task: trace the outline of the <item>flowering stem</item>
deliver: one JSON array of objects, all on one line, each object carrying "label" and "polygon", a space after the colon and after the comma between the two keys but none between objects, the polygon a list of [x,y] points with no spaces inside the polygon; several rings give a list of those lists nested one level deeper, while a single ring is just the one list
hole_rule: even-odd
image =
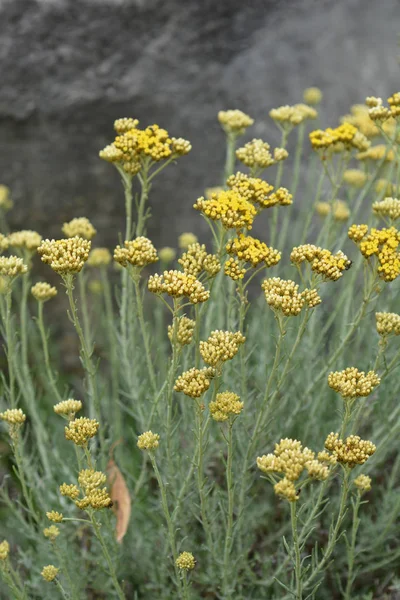
[{"label": "flowering stem", "polygon": [[171,436],[172,424],[173,394],[174,382],[179,359],[178,332],[179,320],[178,322],[179,302],[175,297],[174,300],[173,320],[172,331],[172,338],[171,342],[172,348],[172,356],[171,367],[168,376],[167,399],[167,414],[166,427],[167,449],[167,457],[168,473],[171,474],[172,470]]},{"label": "flowering stem", "polygon": [[297,521],[297,502],[290,502],[291,514],[291,523],[292,529],[293,543],[295,558],[295,572],[296,590],[293,595],[296,600],[302,600],[303,596],[302,591],[301,555],[298,532]]},{"label": "flowering stem", "polygon": [[189,588],[187,579],[187,575],[184,569],[182,573],[183,590],[183,594],[182,596],[183,600],[189,600]]},{"label": "flowering stem", "polygon": [[39,523],[39,518],[36,512],[32,499],[30,492],[28,490],[27,482],[26,482],[24,470],[23,459],[21,452],[20,445],[20,438],[18,434],[13,438],[12,445],[13,449],[17,468],[17,472],[18,478],[21,484],[23,496],[28,507],[31,515],[36,523]]},{"label": "flowering stem", "polygon": [[156,376],[155,374],[154,367],[151,355],[150,340],[148,328],[145,322],[144,316],[142,294],[140,288],[140,280],[136,275],[132,275],[130,271],[129,271],[131,275],[134,285],[136,300],[136,304],[137,314],[139,321],[140,328],[145,349],[145,354],[148,372],[149,374],[151,387],[154,394],[157,390]]},{"label": "flowering stem", "polygon": [[70,600],[70,596],[67,594],[58,578],[57,577],[54,581],[59,590],[60,590],[62,597],[65,600]]},{"label": "flowering stem", "polygon": [[[201,518],[206,538],[206,542],[211,553],[213,556],[213,539],[212,532],[207,512],[207,495],[205,490],[204,467],[204,460],[205,442],[204,437],[205,431],[205,427],[203,427],[203,408],[201,403],[197,403],[197,423],[198,449],[197,453],[198,457],[197,472],[197,479],[198,491],[200,499],[200,504]],[[212,400],[214,402],[218,389],[218,384],[214,378],[213,386],[214,384]]]},{"label": "flowering stem", "polygon": [[145,232],[145,220],[146,222],[145,209],[146,203],[148,199],[150,187],[149,178],[148,176],[149,164],[146,162],[143,166],[141,171],[138,177],[140,182],[141,188],[141,194],[138,209],[138,216],[136,228],[136,237],[142,236]]},{"label": "flowering stem", "polygon": [[235,166],[235,151],[237,135],[233,133],[227,133],[226,138],[226,156],[224,172],[224,179],[222,183],[223,186],[226,186],[226,182],[229,177],[233,174]]},{"label": "flowering stem", "polygon": [[21,351],[22,365],[25,370],[29,369],[28,368],[28,342],[27,319],[27,301],[29,292],[30,284],[30,280],[27,272],[22,278],[22,289],[20,307],[20,325],[21,347]]},{"label": "flowering stem", "polygon": [[50,385],[51,390],[54,394],[58,402],[62,401],[62,398],[58,390],[56,383],[56,379],[53,373],[50,362],[50,358],[48,344],[48,337],[45,328],[43,316],[43,302],[38,301],[38,311],[37,324],[39,331],[41,339],[44,359],[47,378],[47,380]]},{"label": "flowering stem", "polygon": [[10,288],[6,295],[6,299],[5,314],[2,315],[5,329],[6,347],[9,375],[9,396],[11,408],[15,408],[16,404],[16,394],[15,385],[16,381],[15,372],[15,332],[12,323],[12,292]]},{"label": "flowering stem", "polygon": [[154,455],[150,450],[149,455],[160,490],[162,507],[167,524],[168,536],[170,546],[172,554],[175,572],[176,582],[178,589],[179,597],[184,599],[185,598],[182,594],[180,575],[176,563],[178,556],[176,545],[174,525],[169,511],[165,486],[161,477]]},{"label": "flowering stem", "polygon": [[122,600],[126,600],[125,595],[118,581],[116,574],[115,568],[110,555],[106,544],[101,532],[100,526],[93,515],[91,513],[90,517],[96,537],[98,540],[102,549],[105,558],[108,565],[110,575],[112,580],[119,599]]},{"label": "flowering stem", "polygon": [[83,325],[83,329],[87,346],[90,347],[91,345],[90,330],[90,323],[88,310],[86,290],[86,279],[83,270],[78,273],[78,277],[79,295],[82,311]]},{"label": "flowering stem", "polygon": [[231,598],[231,591],[229,588],[229,575],[230,577],[229,561],[232,545],[234,498],[234,487],[232,475],[233,440],[232,431],[233,433],[233,421],[229,420],[229,425],[227,443],[227,453],[226,476],[228,499],[228,504],[227,525],[224,552],[223,581],[223,597],[227,599]]},{"label": "flowering stem", "polygon": [[26,600],[27,597],[24,589],[20,590],[20,584],[16,585],[19,577],[10,564],[7,558],[7,564],[3,566],[2,564],[0,567],[0,572],[3,579],[12,592],[15,600]]},{"label": "flowering stem", "polygon": [[[270,230],[270,234],[271,246],[274,247],[277,234],[278,224],[278,207],[272,207],[272,216]],[[279,161],[276,177],[275,184],[275,190],[277,190],[281,183],[283,172],[283,165],[284,161]],[[281,146],[280,144],[280,148],[286,148],[288,133],[285,129],[282,132]]]},{"label": "flowering stem", "polygon": [[360,518],[359,520],[358,514],[361,502],[361,494],[358,490],[356,499],[353,503],[353,513],[352,528],[351,539],[350,544],[347,545],[347,552],[348,566],[347,581],[346,588],[344,594],[344,600],[351,600],[351,591],[352,585],[354,581],[354,574],[355,552],[357,534],[360,523]]}]

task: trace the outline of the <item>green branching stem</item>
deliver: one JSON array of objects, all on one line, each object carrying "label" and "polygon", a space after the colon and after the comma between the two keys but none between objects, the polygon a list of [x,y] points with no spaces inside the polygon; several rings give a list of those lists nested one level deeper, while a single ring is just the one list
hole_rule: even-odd
[{"label": "green branching stem", "polygon": [[[278,231],[278,207],[274,207],[270,210],[272,211],[272,216],[270,230],[270,234],[271,246],[275,247],[275,242],[277,235]],[[277,190],[281,184],[283,172],[284,165],[284,161],[279,161],[276,175],[275,184],[275,190]],[[287,141],[289,132],[283,128],[282,133],[281,143],[280,148],[286,148]]]},{"label": "green branching stem", "polygon": [[226,134],[226,157],[224,171],[224,179],[221,185],[225,186],[228,178],[233,174],[235,166],[235,154],[237,135],[231,132]]},{"label": "green branching stem", "polygon": [[291,514],[291,523],[292,531],[293,545],[295,560],[295,591],[292,596],[297,600],[303,600],[302,585],[302,577],[301,558],[301,554],[298,531],[297,520],[297,502],[290,502]]},{"label": "green branching stem", "polygon": [[18,432],[12,435],[12,446],[14,454],[15,459],[18,478],[21,484],[22,493],[31,516],[37,524],[40,520],[34,505],[32,497],[26,480],[24,468],[24,462],[21,450],[21,440]]},{"label": "green branching stem", "polygon": [[145,355],[148,373],[153,394],[157,392],[157,383],[151,351],[149,328],[145,321],[144,314],[142,292],[140,288],[140,276],[135,270],[135,272],[128,267],[130,275],[134,284],[137,315],[139,321],[139,325],[145,350]]},{"label": "green branching stem", "polygon": [[41,340],[46,373],[47,381],[49,387],[51,391],[54,395],[58,402],[62,401],[62,397],[58,390],[57,385],[56,378],[50,363],[50,357],[48,343],[48,335],[45,328],[43,314],[43,307],[44,303],[42,301],[38,301],[38,314],[36,322],[39,330]]},{"label": "green branching stem", "polygon": [[90,518],[93,528],[96,537],[100,544],[103,554],[108,566],[109,572],[119,599],[120,600],[126,600],[125,595],[118,581],[115,568],[105,541],[103,536],[101,532],[101,526],[96,520],[95,516],[91,513]]},{"label": "green branching stem", "polygon": [[227,522],[224,550],[223,575],[223,597],[227,599],[231,598],[231,590],[229,589],[230,575],[230,556],[233,538],[233,522],[234,500],[234,488],[232,468],[233,458],[233,425],[234,421],[230,420],[228,425],[227,448],[226,478],[228,499]]},{"label": "green branching stem", "polygon": [[356,499],[352,501],[353,507],[353,513],[351,537],[350,542],[347,543],[347,560],[348,564],[347,577],[347,582],[343,597],[344,597],[344,600],[351,600],[351,591],[354,580],[354,569],[356,553],[356,546],[357,534],[360,523],[360,520],[358,516],[359,510],[361,503],[361,493],[358,489]]}]

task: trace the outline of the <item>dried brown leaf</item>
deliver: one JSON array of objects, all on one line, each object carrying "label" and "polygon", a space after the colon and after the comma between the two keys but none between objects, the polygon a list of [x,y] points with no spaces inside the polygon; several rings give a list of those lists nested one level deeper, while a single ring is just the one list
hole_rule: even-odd
[{"label": "dried brown leaf", "polygon": [[131,510],[131,500],[128,488],[121,472],[112,457],[108,462],[107,469],[108,480],[110,488],[110,495],[113,502],[113,509],[116,516],[116,528],[115,533],[117,542],[121,542],[125,535],[129,525]]}]

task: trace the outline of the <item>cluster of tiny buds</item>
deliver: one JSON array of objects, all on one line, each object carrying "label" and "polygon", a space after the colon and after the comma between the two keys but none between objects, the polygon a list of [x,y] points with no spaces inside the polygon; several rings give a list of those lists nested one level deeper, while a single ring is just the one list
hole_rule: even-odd
[{"label": "cluster of tiny buds", "polygon": [[316,206],[316,210],[319,215],[323,217],[329,215],[333,207],[333,216],[336,221],[346,221],[350,216],[350,210],[346,202],[338,199],[334,201],[333,206],[328,202],[319,202]]},{"label": "cluster of tiny buds", "polygon": [[303,99],[306,104],[311,105],[316,105],[320,103],[323,97],[322,92],[319,87],[309,87],[304,90],[303,95]]},{"label": "cluster of tiny buds", "polygon": [[400,200],[396,198],[387,197],[380,201],[374,202],[372,206],[374,213],[379,216],[386,217],[394,221],[400,218]]},{"label": "cluster of tiny buds", "polygon": [[160,261],[166,265],[173,262],[175,259],[177,254],[176,249],[168,246],[165,246],[158,251],[158,254]]},{"label": "cluster of tiny buds", "polygon": [[47,302],[58,294],[57,289],[46,282],[39,282],[31,287],[31,292],[34,298],[39,302]]},{"label": "cluster of tiny buds", "polygon": [[159,447],[159,442],[160,438],[159,434],[154,433],[151,431],[147,431],[138,436],[138,440],[137,445],[139,449],[144,450],[154,450]]},{"label": "cluster of tiny buds", "polygon": [[0,544],[0,561],[4,561],[8,559],[10,548],[9,544],[7,540],[3,540]]},{"label": "cluster of tiny buds", "polygon": [[[178,344],[182,345],[187,345],[191,343],[193,336],[195,325],[195,321],[185,316],[183,316],[178,319],[176,334],[176,340]],[[174,326],[169,324],[168,329],[168,336],[171,342],[174,343]]]},{"label": "cluster of tiny buds", "polygon": [[322,302],[316,289],[306,289],[302,292],[298,292],[299,286],[293,280],[285,280],[275,277],[264,280],[261,287],[264,291],[266,300],[268,304],[272,309],[281,313],[286,317],[297,316],[306,304],[309,308],[313,308]]},{"label": "cluster of tiny buds", "polygon": [[185,274],[192,275],[196,277],[203,271],[207,273],[211,277],[215,277],[222,267],[217,256],[212,254],[207,253],[205,244],[200,244],[196,242],[188,246],[186,252],[181,257],[178,262],[182,267]]},{"label": "cluster of tiny buds", "polygon": [[41,572],[41,574],[44,580],[48,582],[51,582],[55,580],[59,572],[59,568],[58,568],[53,565],[46,565],[48,566],[44,566]]},{"label": "cluster of tiny buds", "polygon": [[178,392],[182,392],[186,395],[192,398],[199,398],[210,388],[211,380],[215,375],[214,369],[208,368],[198,369],[193,367],[181,374],[175,382],[174,390]]},{"label": "cluster of tiny buds", "polygon": [[42,239],[41,235],[35,231],[31,230],[23,230],[15,232],[8,235],[8,246],[24,249],[30,252],[35,252],[41,243]]},{"label": "cluster of tiny buds", "polygon": [[43,530],[43,535],[48,539],[53,542],[59,536],[60,532],[59,528],[54,525],[49,526],[51,527],[45,528]]},{"label": "cluster of tiny buds", "polygon": [[228,254],[232,254],[242,261],[249,263],[254,267],[255,267],[264,261],[267,268],[275,265],[281,260],[281,253],[273,248],[268,246],[259,240],[250,236],[246,236],[243,234],[239,234],[239,236],[230,240],[225,247]]},{"label": "cluster of tiny buds", "polygon": [[178,245],[180,249],[187,249],[189,246],[198,242],[198,239],[196,235],[190,232],[184,232],[179,236],[178,241]]},{"label": "cluster of tiny buds", "polygon": [[367,492],[371,490],[371,483],[372,481],[370,477],[363,474],[361,474],[356,478],[355,478],[353,482],[356,487],[360,492],[361,493]]},{"label": "cluster of tiny buds", "polygon": [[180,554],[176,560],[176,566],[180,569],[186,571],[193,570],[195,567],[196,561],[192,553],[188,552],[185,551]]},{"label": "cluster of tiny buds", "polygon": [[370,143],[366,136],[359,131],[355,126],[346,121],[336,128],[328,128],[325,130],[315,130],[309,134],[311,144],[314,150],[322,153],[322,158],[325,159],[327,150],[335,153],[344,151],[348,152],[352,149],[356,149],[360,151],[368,151]]},{"label": "cluster of tiny buds", "polygon": [[46,515],[49,520],[56,523],[61,523],[63,520],[63,514],[58,512],[59,511],[50,511],[46,512]]},{"label": "cluster of tiny buds", "polygon": [[66,236],[67,238],[71,238],[77,236],[85,239],[90,240],[96,235],[97,231],[89,220],[85,217],[78,217],[80,218],[75,218],[70,221],[63,224],[62,231]]},{"label": "cluster of tiny buds", "polygon": [[175,298],[187,297],[191,303],[195,304],[207,301],[211,293],[204,288],[203,284],[192,275],[188,275],[180,271],[174,270],[166,271],[162,274],[156,274],[149,277],[148,284],[149,291],[157,294],[161,294],[165,293]]},{"label": "cluster of tiny buds", "polygon": [[359,245],[360,252],[367,260],[376,255],[378,264],[377,272],[380,278],[387,282],[392,281],[398,277],[400,273],[400,256],[398,252],[398,247],[400,243],[400,232],[394,227],[378,229],[372,227],[370,231],[367,225],[352,225],[348,232],[349,238]]},{"label": "cluster of tiny buds", "polygon": [[371,394],[372,390],[381,382],[379,377],[373,370],[366,373],[354,367],[349,367],[342,371],[328,373],[328,385],[334,390],[340,394],[344,399],[360,397],[365,397]]},{"label": "cluster of tiny buds", "polygon": [[211,332],[209,338],[205,341],[201,341],[199,345],[201,355],[205,363],[213,367],[219,366],[224,362],[233,358],[237,354],[240,345],[244,343],[246,339],[241,332],[233,332],[216,330]]},{"label": "cluster of tiny buds", "polygon": [[232,392],[223,392],[216,395],[216,399],[209,404],[209,408],[211,416],[216,422],[221,422],[227,421],[230,417],[235,417],[239,415],[243,409],[244,404],[240,401],[240,397],[236,394]]},{"label": "cluster of tiny buds", "polygon": [[308,119],[316,119],[318,115],[315,109],[305,104],[297,104],[292,106],[286,105],[270,110],[269,115],[273,120],[280,124],[282,128],[289,130],[293,127],[298,125]]},{"label": "cluster of tiny buds", "polygon": [[114,249],[114,260],[125,268],[128,264],[138,267],[143,267],[158,261],[157,251],[150,240],[143,236],[141,236],[131,241],[124,241],[124,248],[119,245]]},{"label": "cluster of tiny buds", "polygon": [[75,419],[69,422],[68,426],[65,427],[65,436],[67,440],[71,440],[75,444],[79,446],[86,446],[89,440],[97,434],[99,427],[99,423],[97,420],[84,417],[80,417],[82,418]]},{"label": "cluster of tiny buds", "polygon": [[37,250],[43,262],[50,265],[51,268],[60,275],[73,274],[80,272],[88,259],[91,246],[91,242],[77,236],[72,238],[56,240],[44,240]]},{"label": "cluster of tiny buds", "polygon": [[288,153],[286,149],[282,148],[275,148],[273,154],[271,153],[271,149],[269,144],[261,139],[254,139],[247,143],[242,147],[236,150],[236,158],[249,168],[264,169],[284,160],[288,157]]},{"label": "cluster of tiny buds", "polygon": [[325,448],[333,454],[338,462],[346,465],[351,468],[365,463],[376,451],[376,447],[371,441],[362,440],[359,436],[351,435],[344,440],[340,439],[338,433],[331,432],[328,436],[325,442]]},{"label": "cluster of tiny buds", "polygon": [[8,187],[2,184],[0,184],[0,210],[5,211],[6,211],[10,210],[13,206],[13,202],[10,195],[10,191]]},{"label": "cluster of tiny buds", "polygon": [[243,279],[246,273],[246,269],[240,265],[237,259],[233,258],[228,258],[224,265],[224,273],[234,281],[238,280]]},{"label": "cluster of tiny buds", "polygon": [[243,134],[247,128],[253,125],[254,121],[252,118],[243,112],[237,109],[233,109],[235,110],[219,111],[218,116],[218,120],[224,130],[228,134],[232,134],[236,136]]},{"label": "cluster of tiny buds", "polygon": [[14,256],[5,257],[0,255],[0,274],[1,276],[9,279],[13,279],[18,276],[24,274],[28,271],[28,267],[21,258]]},{"label": "cluster of tiny buds", "polygon": [[193,206],[197,210],[201,211],[204,215],[212,220],[220,220],[224,228],[237,230],[244,229],[251,230],[254,219],[257,213],[255,206],[239,193],[231,189],[212,195],[211,199],[207,200],[201,196]]},{"label": "cluster of tiny buds", "polygon": [[80,493],[79,489],[78,488],[75,484],[70,484],[62,483],[59,488],[61,495],[69,498],[75,500],[79,497]]},{"label": "cluster of tiny buds", "polygon": [[21,409],[8,409],[1,413],[0,414],[0,419],[6,422],[10,425],[19,426],[23,425],[26,420],[26,416]]},{"label": "cluster of tiny buds", "polygon": [[344,271],[350,269],[351,262],[348,258],[342,251],[338,251],[335,255],[328,250],[311,244],[306,244],[293,248],[289,259],[295,264],[298,265],[305,261],[309,263],[312,271],[320,275],[325,279],[336,281],[342,276]]},{"label": "cluster of tiny buds", "polygon": [[87,261],[87,265],[93,267],[104,267],[109,265],[112,259],[112,255],[108,249],[100,247],[92,249],[90,253]]},{"label": "cluster of tiny buds", "polygon": [[78,400],[71,399],[67,399],[56,404],[53,408],[55,413],[59,415],[67,417],[69,420],[74,418],[75,413],[79,412],[82,408],[82,402]]},{"label": "cluster of tiny buds", "polygon": [[375,314],[377,331],[381,336],[387,336],[391,334],[400,335],[400,315],[395,313],[383,312],[379,312]]}]

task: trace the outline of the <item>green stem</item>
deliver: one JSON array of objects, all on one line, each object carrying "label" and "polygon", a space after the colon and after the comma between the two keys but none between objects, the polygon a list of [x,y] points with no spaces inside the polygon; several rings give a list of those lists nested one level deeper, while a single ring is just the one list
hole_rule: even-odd
[{"label": "green stem", "polygon": [[12,323],[12,292],[10,288],[6,295],[6,301],[5,314],[3,318],[5,330],[7,359],[8,360],[9,380],[9,396],[11,408],[15,408],[17,400],[16,397],[16,386],[15,363],[16,356],[15,333]]},{"label": "green stem", "polygon": [[135,233],[137,237],[141,236],[145,234],[145,224],[146,220],[145,211],[146,203],[148,199],[149,195],[150,186],[149,179],[149,175],[148,171],[149,167],[148,163],[145,163],[142,168],[139,178],[140,183],[141,187],[141,194],[138,209],[138,216],[136,229]]},{"label": "green stem", "polygon": [[67,594],[58,578],[57,577],[54,581],[58,589],[59,589],[64,600],[70,600],[70,596]]},{"label": "green stem", "polygon": [[91,521],[96,537],[98,540],[102,549],[103,554],[108,566],[109,572],[112,580],[119,599],[122,600],[126,600],[125,595],[118,581],[116,573],[115,568],[110,555],[106,544],[101,532],[100,526],[93,515],[90,515]]},{"label": "green stem", "polygon": [[144,318],[144,314],[142,296],[140,288],[140,280],[136,273],[131,275],[134,285],[136,300],[136,308],[145,351],[145,355],[148,372],[153,393],[156,393],[157,389],[157,384],[151,352],[149,330]]},{"label": "green stem", "polygon": [[90,327],[90,323],[88,307],[87,303],[86,284],[86,278],[83,270],[78,273],[78,279],[79,295],[82,313],[83,326],[83,330],[87,346],[90,347],[91,345]]},{"label": "green stem", "polygon": [[291,521],[293,541],[294,552],[295,558],[295,572],[296,590],[293,595],[296,600],[302,600],[303,596],[302,591],[302,584],[301,561],[301,556],[298,533],[297,522],[297,502],[290,502],[291,514]]},{"label": "green stem", "polygon": [[44,303],[38,300],[38,311],[37,324],[39,331],[41,339],[43,354],[44,358],[47,381],[49,385],[51,391],[54,395],[58,402],[62,401],[62,397],[58,390],[55,377],[50,363],[50,357],[48,345],[48,336],[45,328],[43,314],[43,307]]},{"label": "green stem", "polygon": [[344,600],[351,600],[351,590],[354,580],[354,574],[355,552],[357,534],[360,522],[358,515],[359,510],[361,502],[361,493],[357,490],[357,498],[355,502],[353,502],[353,516],[352,527],[351,540],[348,546],[347,551],[348,566],[347,581],[346,588],[344,594]]},{"label": "green stem", "polygon": [[[208,516],[207,501],[207,496],[205,488],[204,467],[204,462],[205,442],[204,437],[205,431],[205,427],[203,427],[203,408],[201,403],[197,403],[197,438],[198,447],[197,454],[198,458],[197,471],[197,483],[200,500],[200,505],[201,519],[206,538],[207,545],[212,557],[214,556],[213,547],[214,549],[212,530]],[[213,386],[214,384],[213,391],[212,401],[215,400],[218,388],[218,383],[214,378]]]},{"label": "green stem", "polygon": [[20,446],[20,438],[18,432],[13,438],[12,446],[13,448],[16,464],[18,477],[21,484],[23,496],[28,507],[31,515],[35,522],[39,524],[39,518],[33,503],[32,499],[25,477],[23,460],[21,451]]},{"label": "green stem", "polygon": [[229,177],[234,173],[235,163],[235,154],[236,142],[237,136],[232,133],[227,133],[226,138],[226,157],[224,171],[224,180],[222,183],[223,186],[226,186],[226,182]]},{"label": "green stem", "polygon": [[227,442],[227,455],[226,476],[228,500],[228,505],[227,524],[224,551],[223,576],[223,597],[227,599],[232,598],[232,592],[229,588],[230,576],[229,562],[232,545],[233,535],[233,521],[234,499],[234,488],[232,472],[233,444],[233,422],[229,421],[229,426]]},{"label": "green stem", "polygon": [[171,436],[172,430],[173,396],[175,378],[178,364],[179,352],[178,335],[179,319],[178,315],[179,309],[179,302],[174,298],[173,322],[172,327],[172,338],[171,342],[172,348],[172,354],[171,367],[168,376],[167,399],[166,439],[167,443],[167,471],[171,476],[172,472],[172,440]]},{"label": "green stem", "polygon": [[[278,224],[278,213],[279,207],[276,206],[271,209],[272,213],[271,225],[270,230],[270,240],[271,246],[275,247],[275,241],[277,236]],[[282,178],[284,165],[284,161],[279,161],[275,182],[275,190],[277,190],[280,186]],[[282,136],[280,148],[285,148],[287,143],[288,133],[286,130],[282,130]]]},{"label": "green stem", "polygon": [[[27,318],[27,302],[29,293],[30,285],[30,280],[27,272],[22,278],[22,289],[20,307],[20,326],[21,348],[21,356],[23,369],[28,370],[28,341]],[[30,260],[27,260],[28,264],[30,267]]]}]

